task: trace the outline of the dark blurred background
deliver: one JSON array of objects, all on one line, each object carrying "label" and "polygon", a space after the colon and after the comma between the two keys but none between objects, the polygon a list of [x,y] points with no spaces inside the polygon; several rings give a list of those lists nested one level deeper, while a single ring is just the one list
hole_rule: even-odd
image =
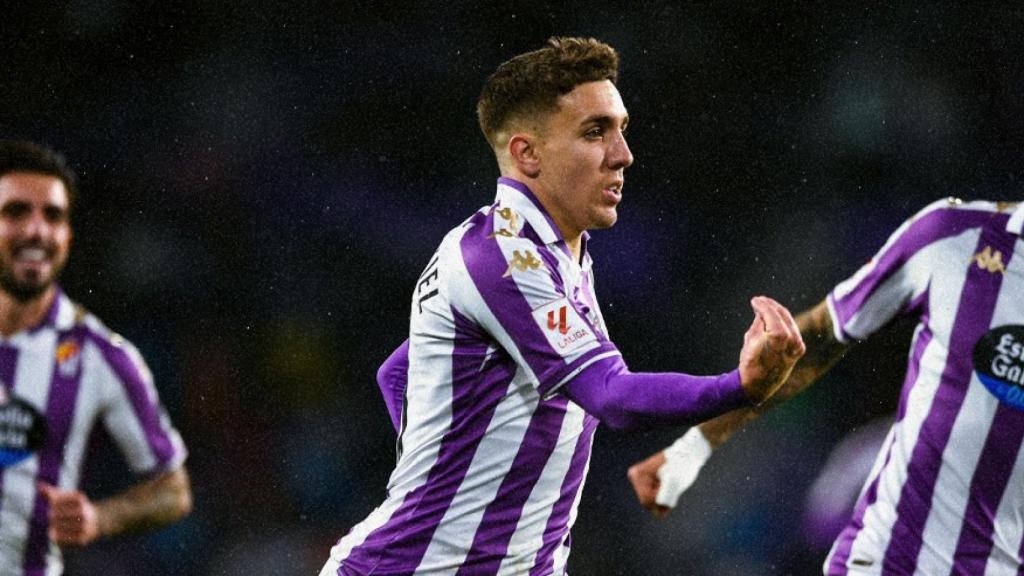
[{"label": "dark blurred background", "polygon": [[[63,284],[68,292],[140,347],[156,375],[161,396],[190,448],[196,507],[187,521],[156,534],[108,542],[69,554],[69,575],[306,575],[317,573],[334,541],[382,500],[393,459],[394,434],[373,378],[376,367],[405,337],[412,284],[444,233],[493,197],[497,166],[477,127],[474,106],[483,80],[500,62],[555,35],[591,35],[615,45],[622,57],[620,88],[632,118],[629,140],[634,156],[617,227],[596,233],[592,245],[600,298],[611,334],[633,370],[718,373],[735,367],[753,295],[766,292],[797,311],[813,305],[871,255],[906,217],[941,196],[1021,200],[1024,88],[1024,9],[1015,4],[723,2],[684,6],[671,2],[340,3],[77,0],[65,3],[5,2],[0,31],[0,137],[39,140],[64,152],[82,177],[74,246]],[[839,439],[895,409],[910,328],[902,324],[855,349],[818,387],[757,423],[716,454],[671,518],[657,521],[638,508],[624,474],[629,464],[670,443],[682,430],[622,434],[600,429],[574,535],[570,572],[577,575],[732,575],[821,573],[823,528],[804,521],[808,489]],[[111,444],[99,437],[86,471],[86,487],[92,495],[110,494],[131,480]]]}]

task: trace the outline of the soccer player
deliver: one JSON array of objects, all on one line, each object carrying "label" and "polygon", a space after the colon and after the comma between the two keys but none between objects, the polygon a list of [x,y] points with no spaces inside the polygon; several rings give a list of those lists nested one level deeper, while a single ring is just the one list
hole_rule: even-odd
[{"label": "soccer player", "polygon": [[718,376],[696,377],[678,373],[630,373],[608,334],[596,297],[587,230],[614,225],[623,189],[623,172],[634,160],[623,136],[629,118],[615,85],[619,57],[611,47],[592,39],[552,38],[544,48],[505,61],[485,83],[478,105],[479,124],[496,155],[501,174],[494,203],[479,210],[446,236],[417,281],[412,298],[409,337],[379,372],[392,418],[400,427],[397,465],[389,480],[387,500],[334,547],[321,575],[462,574],[565,574],[573,522],[590,456],[592,436],[599,421],[619,429],[691,423],[765,399],[779,386],[804,350],[795,323],[783,307],[763,296],[751,300],[756,316],[744,339],[738,369]]},{"label": "soccer player", "polygon": [[[909,574],[1018,575],[1024,573],[1024,451],[1024,239],[1024,205],[951,199],[934,202],[902,225],[869,263],[836,287],[821,304],[796,317],[808,349],[785,385],[765,406],[783,401],[810,385],[829,369],[853,341],[865,339],[901,314],[918,318],[897,414],[862,490],[851,519],[833,545],[824,566],[826,575]],[[642,505],[660,515],[668,514],[712,451],[763,410],[747,408],[718,417],[690,430],[671,447],[632,467],[628,473]]]},{"label": "soccer player", "polygon": [[[186,449],[159,404],[150,372],[135,348],[70,299],[55,284],[67,258],[72,237],[71,218],[76,179],[60,154],[30,143],[0,142],[0,496],[0,575],[55,576],[64,571],[59,546],[84,546],[100,537],[162,526],[183,517],[191,508],[191,492],[184,463]],[[95,503],[76,489],[90,430],[101,421],[142,480],[122,493]]]}]

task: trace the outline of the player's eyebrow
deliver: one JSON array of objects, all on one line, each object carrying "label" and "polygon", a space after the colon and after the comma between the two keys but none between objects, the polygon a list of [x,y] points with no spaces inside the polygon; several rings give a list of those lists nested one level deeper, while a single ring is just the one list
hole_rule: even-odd
[{"label": "player's eyebrow", "polygon": [[[580,122],[580,126],[591,125],[597,125],[603,127],[609,127],[615,125],[615,118],[606,114],[594,114],[585,118]],[[629,115],[624,115],[621,119],[621,124],[623,127],[629,124]]]}]

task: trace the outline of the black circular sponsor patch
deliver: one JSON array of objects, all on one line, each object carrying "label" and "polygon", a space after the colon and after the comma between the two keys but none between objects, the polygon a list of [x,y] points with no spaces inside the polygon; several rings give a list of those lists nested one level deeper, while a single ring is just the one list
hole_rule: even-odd
[{"label": "black circular sponsor patch", "polygon": [[45,420],[36,409],[25,401],[9,396],[6,401],[0,402],[0,468],[10,466],[27,458],[37,451],[45,440],[47,431]]},{"label": "black circular sponsor patch", "polygon": [[988,390],[1003,402],[1015,408],[1024,410],[1024,325],[1004,325],[990,330],[976,343],[973,354],[973,364],[978,377]]}]

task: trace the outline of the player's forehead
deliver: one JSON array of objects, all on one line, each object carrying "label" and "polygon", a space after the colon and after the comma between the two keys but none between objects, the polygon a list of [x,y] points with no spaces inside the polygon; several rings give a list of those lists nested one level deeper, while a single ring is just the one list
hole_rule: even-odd
[{"label": "player's forehead", "polygon": [[601,80],[578,85],[571,91],[558,97],[559,109],[558,115],[564,121],[571,124],[583,124],[594,118],[603,118],[616,123],[623,124],[628,121],[628,114],[619,92],[615,85],[610,80]]},{"label": "player's forehead", "polygon": [[54,206],[67,209],[69,203],[67,190],[63,182],[57,177],[41,173],[17,171],[7,173],[0,176],[0,207],[14,202],[25,203],[40,206]]}]

